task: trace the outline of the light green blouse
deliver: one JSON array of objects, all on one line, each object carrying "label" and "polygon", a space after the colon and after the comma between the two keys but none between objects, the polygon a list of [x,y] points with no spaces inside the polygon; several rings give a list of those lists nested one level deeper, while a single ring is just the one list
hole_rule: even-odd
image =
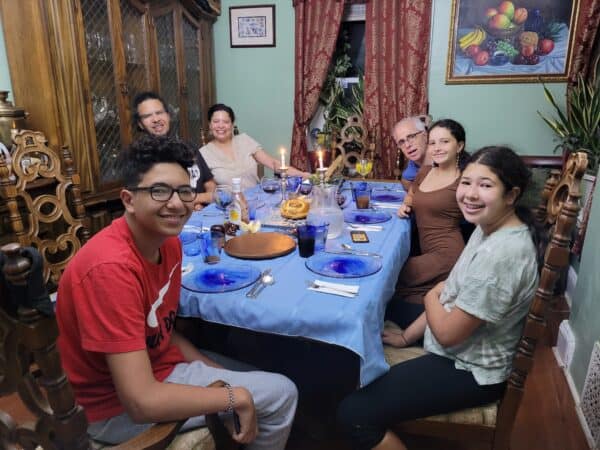
[{"label": "light green blouse", "polygon": [[536,258],[536,250],[526,225],[515,227],[503,228],[487,236],[477,227],[450,274],[440,297],[440,301],[449,312],[455,306],[485,322],[462,343],[452,347],[443,347],[436,340],[431,330],[427,327],[424,340],[424,347],[427,351],[454,359],[456,368],[471,371],[478,384],[483,385],[499,383],[507,379],[526,315],[538,283],[538,272]]}]

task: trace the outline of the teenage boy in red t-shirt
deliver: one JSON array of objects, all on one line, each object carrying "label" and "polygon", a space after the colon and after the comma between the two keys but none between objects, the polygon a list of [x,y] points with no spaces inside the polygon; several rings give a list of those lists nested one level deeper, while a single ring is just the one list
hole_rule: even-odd
[{"label": "teenage boy in red t-shirt", "polygon": [[[242,429],[232,437],[250,449],[284,449],[293,419],[297,400],[297,391],[293,383],[281,375],[258,371],[237,372],[223,368],[203,354],[174,329],[181,285],[181,245],[177,237],[191,213],[196,195],[187,170],[194,162],[194,154],[183,142],[167,137],[146,137],[136,142],[121,155],[122,177],[125,185],[120,194],[125,210],[124,216],[115,220],[86,243],[69,264],[60,280],[57,304],[57,318],[60,331],[59,344],[64,366],[78,401],[84,408],[90,425],[88,431],[93,439],[113,444],[127,440],[157,422],[190,418],[182,429],[200,426],[203,414],[222,411],[237,412]],[[203,387],[219,378],[232,385],[224,388]]]}]

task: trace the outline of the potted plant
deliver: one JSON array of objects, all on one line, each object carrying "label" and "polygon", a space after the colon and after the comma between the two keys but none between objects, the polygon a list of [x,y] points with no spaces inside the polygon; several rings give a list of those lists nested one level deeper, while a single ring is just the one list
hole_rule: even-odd
[{"label": "potted plant", "polygon": [[567,107],[565,112],[558,105],[554,97],[547,87],[543,85],[545,96],[556,112],[556,118],[550,118],[537,111],[540,116],[556,135],[559,142],[555,150],[560,148],[567,152],[578,151],[587,152],[589,163],[587,172],[594,176],[597,174],[600,161],[600,92],[598,80],[596,76],[599,57],[594,64],[593,77],[586,82],[581,74],[577,74],[577,81],[567,98]]}]

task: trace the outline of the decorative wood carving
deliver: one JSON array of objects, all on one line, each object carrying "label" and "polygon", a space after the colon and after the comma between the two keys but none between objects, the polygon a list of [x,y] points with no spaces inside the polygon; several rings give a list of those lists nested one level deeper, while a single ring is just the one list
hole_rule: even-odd
[{"label": "decorative wood carving", "polygon": [[11,226],[20,244],[24,246],[35,246],[41,253],[45,261],[45,282],[56,286],[66,265],[89,237],[89,233],[84,223],[85,213],[79,185],[79,177],[75,171],[70,151],[67,147],[61,148],[61,158],[46,145],[47,141],[43,133],[26,130],[22,130],[13,137],[15,148],[12,158],[12,171],[17,179],[11,181],[8,176],[9,171],[4,161],[0,161],[0,185],[9,213]]},{"label": "decorative wood carving", "polygon": [[[353,170],[357,161],[364,158],[371,160],[374,165],[377,158],[375,147],[376,140],[370,139],[368,132],[361,117],[357,115],[351,115],[348,119],[338,135],[332,136],[333,148],[333,158],[335,159],[337,155],[342,155],[343,164],[345,168]],[[373,177],[375,170],[372,170],[368,177]],[[347,150],[354,147],[356,150]]]}]

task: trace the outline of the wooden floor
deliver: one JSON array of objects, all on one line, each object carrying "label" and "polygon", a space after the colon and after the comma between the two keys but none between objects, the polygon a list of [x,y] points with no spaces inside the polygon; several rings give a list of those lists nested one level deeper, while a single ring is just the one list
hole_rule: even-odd
[{"label": "wooden floor", "polygon": [[[537,351],[533,370],[527,382],[525,397],[519,412],[512,438],[511,450],[584,450],[589,449],[575,412],[572,398],[562,371],[557,365],[550,347],[541,345]],[[320,438],[314,436],[322,433],[314,433],[301,426],[296,426],[292,432],[287,450],[348,450],[351,448],[336,437]],[[420,439],[408,436],[405,438],[410,450],[481,450],[473,447],[461,446],[454,443]],[[14,397],[2,397],[0,401],[0,410],[9,411],[19,418],[29,416],[21,407],[16,405]]]},{"label": "wooden floor", "polygon": [[[585,450],[589,448],[576,414],[572,397],[562,370],[558,366],[550,347],[540,344],[537,350],[533,369],[528,379],[524,399],[518,414],[511,441],[511,450]],[[318,440],[310,438],[306,432],[294,428],[287,450],[348,450],[351,448],[339,439]],[[479,450],[481,449],[449,442],[406,436],[405,440],[410,450]]]}]

